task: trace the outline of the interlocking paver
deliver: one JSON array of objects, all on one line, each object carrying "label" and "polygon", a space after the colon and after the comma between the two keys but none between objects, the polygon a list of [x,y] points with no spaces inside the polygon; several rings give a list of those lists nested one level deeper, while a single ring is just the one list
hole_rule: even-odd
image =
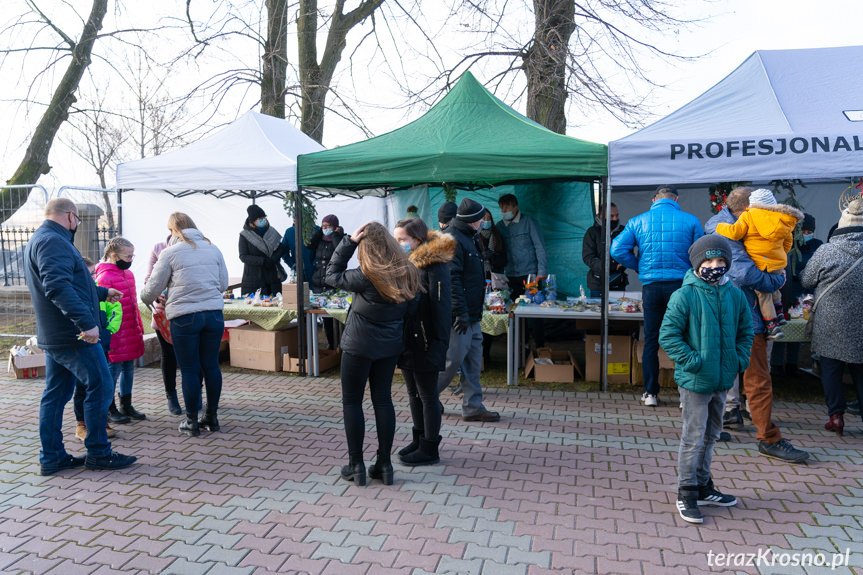
[{"label": "interlocking paver", "polygon": [[[38,477],[36,411],[42,384],[0,377],[4,390],[0,409],[0,571],[73,574],[116,573],[295,573],[348,575],[478,573],[538,575],[549,573],[707,573],[706,552],[847,548],[858,573],[863,572],[863,449],[852,429],[843,439],[823,431],[823,405],[777,404],[774,411],[781,429],[797,445],[810,449],[814,460],[809,466],[792,466],[757,456],[752,426],[734,432],[732,442],[718,446],[712,467],[718,485],[741,499],[737,508],[706,508],[703,526],[684,525],[674,510],[679,411],[673,404],[646,411],[626,394],[488,388],[485,403],[504,414],[500,425],[467,424],[456,416],[444,415],[440,465],[411,469],[396,463],[396,483],[391,488],[372,481],[365,489],[345,483],[337,474],[346,457],[338,382],[265,373],[225,373],[222,406],[223,430],[190,441],[176,432],[175,419],[164,412],[164,393],[158,369],[136,370],[136,406],[148,413],[148,420],[121,428],[121,451],[138,454],[141,464],[117,473],[69,470],[50,477]],[[398,423],[394,450],[410,441],[409,413],[403,385],[393,385]],[[367,417],[367,465],[373,460],[375,440],[371,411]],[[75,427],[69,413],[64,428],[67,439]],[[443,402],[457,414],[457,403],[445,395]]]}]

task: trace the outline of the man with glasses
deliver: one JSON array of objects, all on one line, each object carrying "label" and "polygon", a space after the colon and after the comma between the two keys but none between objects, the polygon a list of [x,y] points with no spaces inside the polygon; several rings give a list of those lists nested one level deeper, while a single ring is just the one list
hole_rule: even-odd
[{"label": "man with glasses", "polygon": [[[120,469],[132,465],[138,458],[113,452],[106,431],[106,416],[113,388],[106,357],[98,339],[103,320],[99,308],[99,300],[114,302],[120,300],[121,292],[96,286],[81,255],[74,246],[73,239],[80,222],[75,204],[66,198],[57,198],[48,202],[45,211],[45,220],[32,236],[25,249],[25,276],[36,316],[37,341],[46,354],[46,387],[40,403],[39,431],[42,448],[40,452],[40,470],[42,475],[50,475],[61,470],[83,465],[92,469]],[[75,389],[76,379],[85,385],[84,418],[88,431],[85,441],[87,457],[76,457],[66,453],[62,436],[63,412]]]}]

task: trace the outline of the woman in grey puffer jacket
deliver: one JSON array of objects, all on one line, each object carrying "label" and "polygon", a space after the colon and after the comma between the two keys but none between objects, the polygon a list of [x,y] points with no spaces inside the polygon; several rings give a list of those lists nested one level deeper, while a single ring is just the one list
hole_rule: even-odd
[{"label": "woman in grey puffer jacket", "polygon": [[[813,289],[817,303],[812,336],[812,350],[820,355],[821,375],[829,418],[824,429],[835,431],[839,436],[843,433],[846,402],[842,390],[842,378],[845,366],[849,367],[859,401],[863,396],[863,332],[854,317],[859,317],[863,306],[863,215],[863,199],[856,199],[842,213],[837,229],[828,242],[817,249],[801,273],[801,282],[804,288]],[[835,281],[836,285],[825,291]],[[850,273],[842,277],[850,269]]]},{"label": "woman in grey puffer jacket", "polygon": [[[199,232],[190,216],[176,211],[169,218],[168,227],[172,237],[169,247],[162,251],[140,296],[143,302],[149,306],[167,287],[166,316],[171,323],[171,335],[175,353],[182,377],[182,386],[187,418],[179,427],[180,432],[190,436],[199,436],[201,426],[214,432],[220,429],[216,414],[221,391],[222,377],[218,361],[219,348],[224,329],[223,309],[224,299],[222,294],[228,285],[228,273],[221,251]],[[198,421],[197,417],[201,391],[200,370],[203,370],[207,396],[207,413]]]}]

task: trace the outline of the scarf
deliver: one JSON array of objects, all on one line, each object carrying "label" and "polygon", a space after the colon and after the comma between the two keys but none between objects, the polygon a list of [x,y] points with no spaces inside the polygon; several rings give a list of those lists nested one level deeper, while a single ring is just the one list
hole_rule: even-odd
[{"label": "scarf", "polygon": [[268,256],[272,255],[281,245],[281,235],[273,229],[272,226],[268,226],[262,237],[254,230],[247,228],[243,229],[240,235],[245,238],[248,242],[260,251]]}]

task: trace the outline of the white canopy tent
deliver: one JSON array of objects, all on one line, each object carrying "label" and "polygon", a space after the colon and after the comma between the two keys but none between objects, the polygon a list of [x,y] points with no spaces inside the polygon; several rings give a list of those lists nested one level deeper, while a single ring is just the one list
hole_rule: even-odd
[{"label": "white canopy tent", "polygon": [[803,180],[860,176],[863,172],[863,46],[791,50],[756,51],[728,76],[694,100],[668,116],[635,133],[609,144],[609,183],[614,186],[725,182],[746,180],[763,181],[798,178]]}]

